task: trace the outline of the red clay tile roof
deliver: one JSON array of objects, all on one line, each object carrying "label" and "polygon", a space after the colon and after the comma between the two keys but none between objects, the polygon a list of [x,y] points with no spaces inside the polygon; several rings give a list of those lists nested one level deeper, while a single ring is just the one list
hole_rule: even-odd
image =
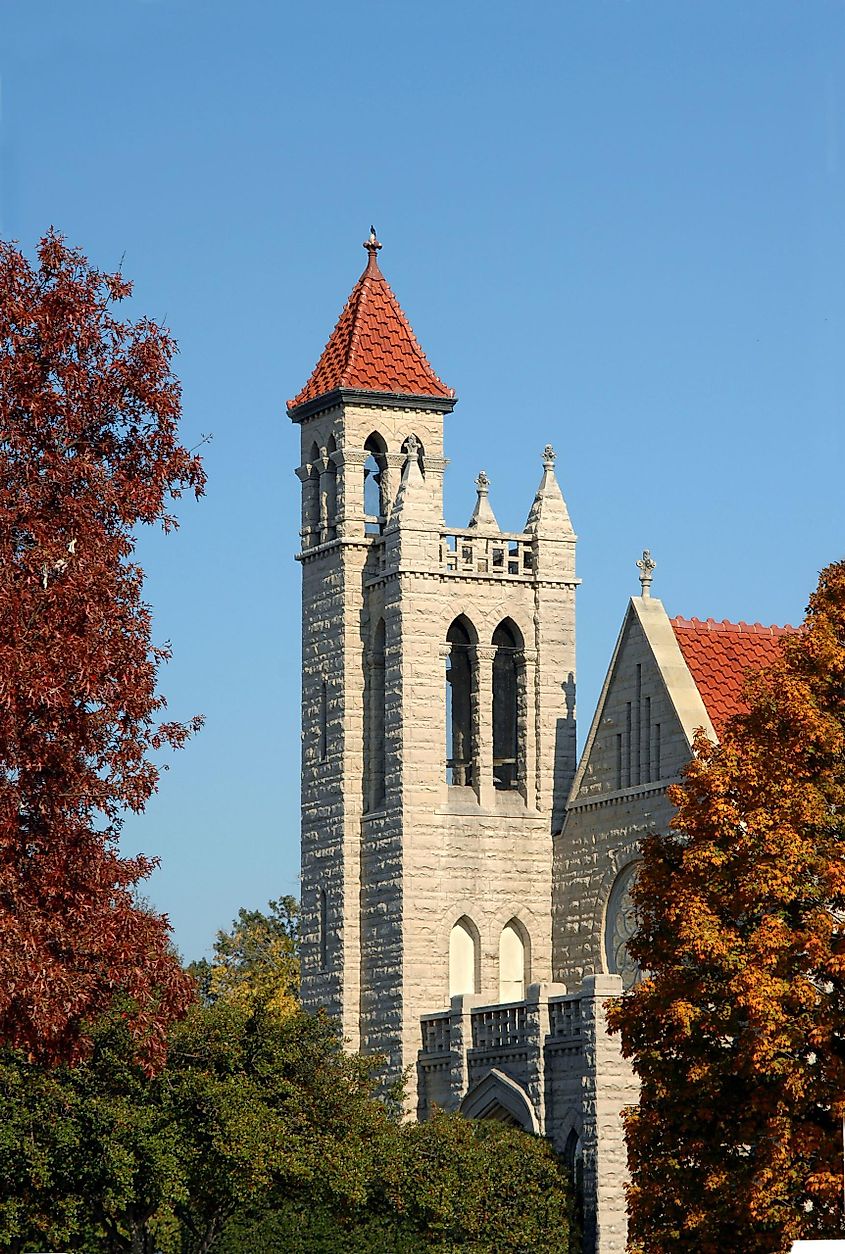
[{"label": "red clay tile roof", "polygon": [[389,285],[379,269],[376,254],[381,245],[374,239],[364,245],[370,254],[367,267],[352,292],[317,365],[303,389],[288,404],[289,411],[340,388],[355,390],[452,399],[455,395],[433,371]]},{"label": "red clay tile roof", "polygon": [[764,667],[777,659],[782,638],[797,631],[794,627],[766,626],[741,622],[689,619],[677,616],[671,623],[683,656],[701,695],[717,734],[721,735],[728,718],[746,708],[741,697],[747,670]]}]

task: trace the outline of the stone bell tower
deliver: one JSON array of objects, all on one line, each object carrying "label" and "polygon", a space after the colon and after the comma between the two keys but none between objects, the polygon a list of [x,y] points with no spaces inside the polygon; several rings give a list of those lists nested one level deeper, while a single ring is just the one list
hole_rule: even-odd
[{"label": "stone bell tower", "polygon": [[552,835],[559,830],[575,764],[575,538],[547,446],[542,479],[523,532],[502,532],[491,507],[487,477],[479,473],[476,505],[466,528],[449,528],[443,523],[443,425],[457,398],[435,375],[378,265],[375,234],[365,244],[369,259],[308,382],[287,408],[301,432],[303,614],[302,811],[303,1002],[339,1016],[351,1048],[385,1053],[394,1076],[417,1060],[421,1014],[443,1008],[456,993],[483,994],[490,1002],[521,1000],[528,983],[551,978]]}]

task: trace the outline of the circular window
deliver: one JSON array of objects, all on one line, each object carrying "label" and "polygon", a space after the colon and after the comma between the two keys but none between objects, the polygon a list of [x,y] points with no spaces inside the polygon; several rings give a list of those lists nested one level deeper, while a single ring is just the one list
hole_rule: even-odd
[{"label": "circular window", "polygon": [[637,928],[636,908],[631,897],[631,889],[637,874],[638,861],[625,866],[616,878],[608,900],[605,923],[605,957],[608,973],[621,975],[624,989],[629,990],[640,978],[639,968],[628,952],[628,942]]}]

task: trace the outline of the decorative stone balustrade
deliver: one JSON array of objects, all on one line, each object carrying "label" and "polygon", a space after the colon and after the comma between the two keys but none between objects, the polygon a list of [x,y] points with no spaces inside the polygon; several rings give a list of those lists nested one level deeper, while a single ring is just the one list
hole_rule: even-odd
[{"label": "decorative stone balustrade", "polygon": [[549,1000],[549,1035],[552,1040],[579,1041],[582,1035],[581,1010],[579,996],[568,996]]},{"label": "decorative stone balustrade", "polygon": [[503,578],[530,578],[533,571],[533,552],[532,537],[524,533],[509,533],[503,532],[493,535],[485,535],[474,529],[449,529],[441,531],[440,551],[442,568],[446,573],[461,575],[473,574]]},{"label": "decorative stone balustrade", "polygon": [[444,1011],[425,1016],[421,1019],[422,1041],[422,1053],[436,1056],[450,1053],[450,1011]]},{"label": "decorative stone balustrade", "polygon": [[487,1050],[497,1052],[504,1048],[517,1047],[525,1048],[527,1041],[527,1002],[521,1002],[473,1010],[471,1015],[472,1037],[472,1048],[478,1052]]}]

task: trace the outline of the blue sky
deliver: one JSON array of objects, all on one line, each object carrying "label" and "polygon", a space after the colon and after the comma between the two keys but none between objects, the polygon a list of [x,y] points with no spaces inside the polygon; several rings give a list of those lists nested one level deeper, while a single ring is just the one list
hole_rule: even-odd
[{"label": "blue sky", "polygon": [[435,368],[461,399],[447,426],[447,520],[463,526],[472,508],[474,475],[484,466],[501,526],[520,529],[540,475],[540,450],[551,440],[579,541],[579,717],[584,734],[645,545],[658,559],[654,590],[674,614],[797,622],[821,565],[844,555],[843,406],[845,399],[845,7],[840,0],[605,0],[300,3],[248,0],[6,0],[0,37],[0,230],[29,249],[51,223],[105,269],[120,264],[136,284],[135,309],[166,320],[179,341],[187,444],[210,432],[207,498],[184,506],[177,536],[141,538],[158,639],[171,639],[175,656],[161,678],[175,716],[204,712],[207,728],[174,761],[146,815],[127,823],[123,845],[162,857],[148,894],[170,916],[181,951],[197,957],[239,908],[298,888],[299,614],[297,439],[283,406],[305,381],[366,258],[360,245],[373,221],[385,246],[379,259]]}]

